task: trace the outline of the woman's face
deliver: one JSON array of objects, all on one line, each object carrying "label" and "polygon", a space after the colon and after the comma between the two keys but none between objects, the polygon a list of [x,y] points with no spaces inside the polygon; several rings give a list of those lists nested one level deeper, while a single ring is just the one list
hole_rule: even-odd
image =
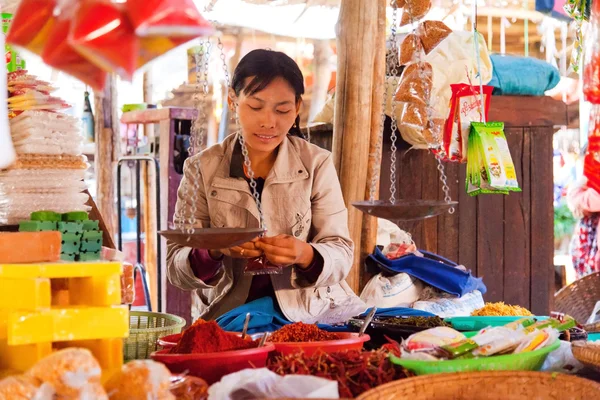
[{"label": "woman's face", "polygon": [[[281,144],[294,123],[299,112],[300,102],[296,103],[294,90],[286,80],[277,76],[270,84],[260,91],[248,96],[242,91],[237,99],[234,92],[230,89],[230,101],[237,102],[237,111],[244,139],[250,149],[257,152],[272,152]],[[250,77],[245,79],[245,86],[251,82],[254,77]]]}]

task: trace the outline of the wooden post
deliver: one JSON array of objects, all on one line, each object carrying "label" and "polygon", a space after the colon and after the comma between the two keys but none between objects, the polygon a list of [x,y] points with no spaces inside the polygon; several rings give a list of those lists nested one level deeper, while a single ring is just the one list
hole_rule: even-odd
[{"label": "wooden post", "polygon": [[[383,99],[385,92],[384,86],[386,70],[386,7],[385,2],[380,2],[378,11],[377,32],[375,39],[375,48],[373,78],[373,85],[371,101],[371,122],[369,156],[365,194],[365,199],[369,199],[372,181],[375,177],[375,199],[379,199],[379,189],[380,179],[378,179],[381,171],[381,161],[383,142],[382,134],[383,126],[382,116],[383,108]],[[366,257],[372,253],[377,244],[377,228],[378,230],[377,218],[363,214],[360,256],[360,265],[362,265]],[[361,291],[371,277],[364,272],[360,276],[360,285],[359,290]],[[377,147],[378,142],[381,145]]]},{"label": "wooden post", "polygon": [[321,111],[327,99],[327,94],[328,88],[331,78],[330,59],[332,52],[329,40],[316,40],[314,43],[314,70],[313,83],[309,114],[309,121],[312,121],[315,116]]},{"label": "wooden post", "polygon": [[[367,171],[369,160],[370,140],[373,124],[380,126],[380,107],[375,106],[377,111],[373,112],[373,93],[376,85],[383,85],[383,81],[375,82],[375,57],[381,53],[376,49],[382,41],[376,38],[383,32],[379,32],[379,9],[385,6],[385,0],[346,0],[341,3],[338,23],[336,27],[337,35],[337,50],[338,54],[333,146],[334,161],[339,175],[345,201],[348,208],[350,234],[355,244],[354,261],[352,269],[347,279],[348,283],[355,292],[360,290],[361,264],[361,237],[363,214],[350,205],[355,201],[364,200],[365,190],[367,183]],[[374,113],[378,117],[373,120]]]},{"label": "wooden post", "polygon": [[[154,167],[145,162],[142,165],[142,194],[143,198],[142,211],[142,224],[145,235],[144,258],[144,262],[149,278],[150,294],[152,310],[158,310],[157,305],[157,260],[157,220],[156,197],[156,177]],[[148,104],[153,104],[152,91],[152,72],[149,70],[143,74],[143,101]],[[144,133],[149,143],[154,143],[154,124],[143,124]]]},{"label": "wooden post", "polygon": [[114,238],[116,231],[115,181],[115,169],[117,160],[121,153],[120,144],[120,132],[117,111],[117,102],[116,77],[110,75],[103,93],[94,93],[95,111],[96,154],[95,161],[95,167],[97,178],[97,202],[99,210],[104,219],[108,233]]}]

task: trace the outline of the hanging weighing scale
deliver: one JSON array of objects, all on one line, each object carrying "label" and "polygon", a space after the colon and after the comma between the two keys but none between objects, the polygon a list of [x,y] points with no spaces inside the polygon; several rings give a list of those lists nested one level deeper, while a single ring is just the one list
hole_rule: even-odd
[{"label": "hanging weighing scale", "polygon": [[[353,206],[362,212],[375,217],[388,220],[399,226],[403,222],[414,222],[437,216],[446,212],[453,213],[458,202],[451,200],[443,165],[440,159],[436,158],[445,196],[445,200],[425,200],[421,199],[409,200],[396,198],[396,185],[397,179],[396,174],[397,148],[396,143],[398,138],[397,134],[398,128],[396,114],[397,103],[392,96],[391,115],[391,142],[390,195],[389,200],[374,200],[381,167],[381,151],[383,138],[386,104],[388,97],[388,85],[384,83],[384,97],[381,124],[381,133],[378,138],[376,155],[378,159],[375,165],[379,166],[377,171],[373,175],[370,185],[370,199],[365,201],[353,202]],[[391,36],[388,42],[390,49],[398,49],[398,40],[396,32],[397,26],[397,8],[393,6],[394,0],[392,0],[393,11],[392,15]],[[392,76],[394,88],[398,83],[396,57],[388,56],[386,60],[386,72],[385,77]]]},{"label": "hanging weighing scale", "polygon": [[[159,232],[163,237],[172,242],[183,246],[202,249],[226,249],[242,244],[262,235],[266,232],[266,227],[256,183],[248,155],[248,151],[241,134],[237,134],[241,146],[245,164],[250,182],[251,193],[257,205],[260,217],[260,227],[254,228],[218,228],[198,227],[196,216],[197,206],[199,200],[201,167],[198,162],[187,164],[192,171],[193,182],[185,186],[183,196],[190,200],[183,205],[175,219],[175,229],[164,230]],[[196,86],[195,97],[198,113],[191,130],[190,139],[189,158],[201,152],[204,143],[206,132],[205,126],[207,119],[205,111],[205,106],[209,91],[208,75],[211,43],[209,39],[201,42],[200,51],[195,57],[196,65]],[[229,87],[229,77],[222,42],[218,38],[218,47],[221,53],[226,80],[226,86]],[[236,122],[239,130],[239,122],[235,113]],[[202,99],[199,97],[202,92]]]}]

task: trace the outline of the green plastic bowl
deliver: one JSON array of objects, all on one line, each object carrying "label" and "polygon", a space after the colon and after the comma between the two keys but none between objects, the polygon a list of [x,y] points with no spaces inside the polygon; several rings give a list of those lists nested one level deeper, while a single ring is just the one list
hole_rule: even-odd
[{"label": "green plastic bowl", "polygon": [[524,317],[512,316],[470,316],[466,317],[456,317],[446,318],[445,321],[451,324],[453,328],[459,331],[477,331],[489,327],[503,326],[507,324],[523,318],[534,318],[540,320],[548,319],[549,318],[546,316]]},{"label": "green plastic bowl", "polygon": [[412,371],[417,375],[436,374],[440,373],[463,372],[488,371],[536,371],[540,369],[548,355],[553,351],[559,348],[560,344],[559,339],[555,343],[549,346],[532,352],[496,356],[484,357],[476,359],[454,360],[430,361],[406,360],[390,355],[391,362],[401,366]]}]

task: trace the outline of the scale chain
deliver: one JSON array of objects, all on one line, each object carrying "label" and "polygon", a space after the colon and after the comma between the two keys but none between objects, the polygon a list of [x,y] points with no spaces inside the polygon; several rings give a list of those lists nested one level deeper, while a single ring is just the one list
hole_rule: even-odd
[{"label": "scale chain", "polygon": [[[398,129],[396,115],[396,102],[392,97],[391,104],[391,155],[390,159],[391,163],[390,170],[390,201],[393,205],[396,201],[396,172],[397,150],[396,141],[397,143],[397,131]],[[393,87],[396,87],[398,83],[397,71],[397,66],[398,62],[394,55],[398,50],[397,47],[397,40],[398,40],[396,32],[397,26],[397,8],[393,8],[391,30],[391,50],[387,62],[391,64],[390,71],[393,81]],[[394,0],[391,1],[392,7],[395,3]]]},{"label": "scale chain", "polygon": [[[441,160],[441,159],[436,157],[437,163],[438,161],[438,166],[437,168],[440,173],[440,180],[442,184],[442,189],[444,193],[444,201],[446,201],[446,203],[451,203],[452,200],[450,195],[450,191],[449,187],[447,183],[447,177],[445,173],[445,168]],[[450,214],[454,214],[456,208],[452,207],[448,210],[449,215]]]}]

